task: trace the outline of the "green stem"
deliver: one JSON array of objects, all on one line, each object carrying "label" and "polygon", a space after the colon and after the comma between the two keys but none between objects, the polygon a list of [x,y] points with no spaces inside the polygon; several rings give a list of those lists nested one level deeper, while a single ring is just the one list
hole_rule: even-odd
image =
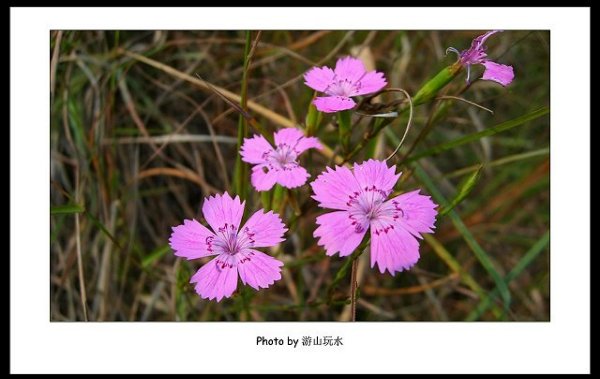
[{"label": "green stem", "polygon": [[448,84],[460,73],[462,66],[458,61],[455,64],[445,67],[432,78],[422,86],[415,96],[412,99],[414,106],[430,101],[436,96],[438,92]]},{"label": "green stem", "polygon": [[[234,192],[240,196],[241,199],[246,199],[247,187],[248,166],[241,160],[241,155],[236,153],[236,158],[234,172],[234,181],[233,179]],[[240,105],[243,110],[247,111],[247,91],[248,77],[251,43],[251,31],[246,31],[246,41],[244,53],[244,62],[240,98],[241,96]],[[237,151],[240,150],[248,131],[247,120],[241,115],[239,115],[238,124],[238,132]]]},{"label": "green stem", "polygon": [[[458,62],[450,66],[445,67],[432,78],[423,85],[412,99],[413,107],[426,103],[434,99],[438,92],[451,82],[460,72],[463,67]],[[361,151],[369,142],[373,138],[385,127],[398,118],[388,118],[383,120],[379,119],[375,121],[373,126],[358,145],[350,152],[345,155],[345,161],[348,161]],[[410,107],[406,106],[398,110],[398,117]]]},{"label": "green stem", "polygon": [[261,202],[264,210],[267,211],[271,210],[271,195],[270,191],[262,191],[261,193],[260,191],[261,198]]},{"label": "green stem", "polygon": [[322,120],[323,114],[317,110],[312,101],[316,96],[316,91],[311,100],[305,121],[306,125],[306,132],[307,136],[313,136],[317,133],[320,123]]},{"label": "green stem", "polygon": [[283,209],[285,194],[285,188],[278,184],[275,184],[273,191],[271,202],[271,209],[279,213],[282,218],[283,216]]},{"label": "green stem", "polygon": [[357,276],[358,260],[353,260],[352,264],[351,275],[351,319],[354,323],[356,320],[356,310],[357,290],[358,285],[357,280]]},{"label": "green stem", "polygon": [[346,276],[349,270],[354,262],[359,256],[363,254],[370,242],[370,238],[367,238],[352,254],[351,256],[346,259],[336,274],[328,290],[330,303],[333,297],[333,292],[339,284]]},{"label": "green stem", "polygon": [[341,144],[344,155],[350,151],[350,144],[352,131],[351,122],[351,111],[347,110],[339,112],[338,113],[339,141]]}]

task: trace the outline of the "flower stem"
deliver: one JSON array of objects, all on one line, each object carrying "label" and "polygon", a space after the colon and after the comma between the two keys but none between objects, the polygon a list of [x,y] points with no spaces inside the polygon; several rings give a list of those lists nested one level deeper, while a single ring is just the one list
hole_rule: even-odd
[{"label": "flower stem", "polygon": [[274,212],[278,212],[283,218],[283,207],[285,203],[284,201],[285,199],[285,188],[278,184],[275,184],[271,198],[271,208]]},{"label": "flower stem", "polygon": [[[247,177],[248,167],[241,159],[241,155],[237,153],[235,163],[233,184],[234,190],[242,199],[246,199],[247,185]],[[240,99],[240,105],[243,110],[247,112],[247,90],[250,55],[251,41],[251,31],[246,31],[246,41],[244,55],[244,61]],[[240,113],[238,123],[238,132],[237,151],[239,151],[247,134],[248,127],[246,118]]]},{"label": "flower stem", "polygon": [[329,303],[333,302],[333,295],[335,290],[341,281],[346,277],[348,270],[351,266],[358,258],[368,247],[370,242],[370,238],[366,238],[352,254],[347,258],[338,271],[329,287],[328,291]]},{"label": "flower stem", "polygon": [[351,128],[351,111],[347,110],[345,111],[338,112],[339,141],[341,143],[344,154],[348,153],[350,150]]},{"label": "flower stem", "polygon": [[262,191],[261,193],[260,191],[262,205],[265,211],[267,211],[271,210],[271,192],[269,191]]},{"label": "flower stem", "polygon": [[436,96],[438,92],[453,80],[460,72],[462,68],[462,64],[458,63],[445,67],[432,78],[422,86],[413,98],[413,103],[415,106],[430,101]]},{"label": "flower stem", "polygon": [[352,322],[356,321],[356,314],[357,286],[358,286],[357,279],[357,274],[358,260],[356,259],[352,261],[351,278],[351,310]]},{"label": "flower stem", "polygon": [[306,127],[306,132],[307,136],[314,136],[318,130],[319,125],[322,120],[323,114],[317,110],[312,101],[316,96],[315,92],[311,100],[305,121]]}]

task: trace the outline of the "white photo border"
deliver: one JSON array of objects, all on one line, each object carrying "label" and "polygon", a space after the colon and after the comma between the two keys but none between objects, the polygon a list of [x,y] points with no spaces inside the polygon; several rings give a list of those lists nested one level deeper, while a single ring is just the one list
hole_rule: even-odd
[{"label": "white photo border", "polygon": [[[587,373],[590,366],[590,8],[10,8],[10,165],[10,242],[10,359],[12,373],[568,373]],[[65,323],[49,321],[49,197],[49,82],[50,30],[59,29],[285,29],[388,29],[542,29],[551,31],[551,322],[464,323],[422,322],[341,323],[333,322],[196,323]],[[294,349],[287,346],[256,346],[256,336],[300,338],[304,335],[343,336],[344,346],[337,348]],[[519,67],[519,75],[526,75],[527,67]]]}]

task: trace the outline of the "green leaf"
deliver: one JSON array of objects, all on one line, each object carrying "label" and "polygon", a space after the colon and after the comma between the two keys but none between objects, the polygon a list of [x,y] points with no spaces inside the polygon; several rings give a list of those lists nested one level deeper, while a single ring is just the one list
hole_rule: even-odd
[{"label": "green leaf", "polygon": [[470,176],[463,180],[459,186],[458,192],[455,197],[451,200],[449,204],[442,209],[439,213],[440,216],[443,216],[447,214],[455,207],[466,198],[466,196],[470,193],[477,183],[480,177],[483,166],[481,163],[478,168]]},{"label": "green leaf", "polygon": [[81,213],[85,211],[85,209],[83,206],[76,204],[66,204],[68,205],[52,206],[50,207],[51,215],[60,214],[72,214]]},{"label": "green leaf", "polygon": [[[478,260],[492,278],[498,288],[504,303],[504,309],[507,310],[510,304],[511,298],[509,289],[503,279],[495,268],[489,256],[476,240],[458,215],[455,210],[451,210],[448,215],[451,219],[454,225],[468,245]],[[418,164],[414,164],[414,173],[423,183],[429,190],[436,201],[443,207],[448,207],[449,203],[435,185],[429,176]]]},{"label": "green leaf", "polygon": [[419,159],[425,157],[442,153],[464,144],[478,140],[484,137],[491,136],[510,129],[536,119],[549,113],[549,107],[543,107],[529,113],[511,120],[504,122],[492,127],[487,128],[482,131],[470,134],[466,136],[435,146],[409,158],[404,163],[408,163]]}]

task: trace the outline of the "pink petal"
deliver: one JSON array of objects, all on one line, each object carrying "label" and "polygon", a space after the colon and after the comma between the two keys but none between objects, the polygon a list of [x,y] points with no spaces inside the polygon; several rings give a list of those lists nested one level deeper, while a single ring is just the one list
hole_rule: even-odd
[{"label": "pink petal", "polygon": [[290,169],[285,169],[277,171],[277,183],[284,187],[289,188],[295,188],[300,186],[306,183],[307,179],[311,175],[301,166],[297,166]]},{"label": "pink petal", "polygon": [[325,246],[326,254],[330,256],[338,252],[341,257],[346,256],[351,254],[360,244],[368,228],[368,223],[363,220],[357,220],[347,211],[338,211],[327,213],[317,217],[316,222],[319,226],[313,233],[315,238],[320,237],[318,245]]},{"label": "pink petal", "polygon": [[284,241],[283,235],[287,229],[278,214],[271,211],[263,214],[263,210],[259,210],[252,215],[241,229],[239,239],[243,241],[243,239],[252,241],[251,247],[267,247],[274,246],[283,241]]},{"label": "pink petal", "polygon": [[481,49],[486,40],[492,35],[499,32],[502,32],[502,30],[494,30],[484,33],[485,34],[479,36],[474,39],[473,40],[471,44],[471,49],[476,50],[477,50]]},{"label": "pink petal", "polygon": [[329,167],[322,173],[311,184],[314,194],[312,198],[320,203],[319,207],[326,208],[343,210],[347,210],[351,207],[348,203],[351,196],[355,196],[362,190],[352,172],[346,167],[335,166],[335,171]]},{"label": "pink petal", "polygon": [[251,182],[254,188],[258,191],[267,191],[271,189],[277,181],[277,176],[278,172],[274,170],[270,170],[268,166],[263,164],[252,167]]},{"label": "pink petal", "polygon": [[320,92],[324,92],[327,87],[332,83],[335,76],[334,71],[330,68],[325,66],[323,67],[315,67],[310,70],[304,74],[305,84],[311,88],[315,90]]},{"label": "pink petal", "polygon": [[363,76],[360,80],[360,84],[357,88],[357,90],[352,93],[352,96],[363,95],[377,92],[386,86],[387,84],[386,80],[383,73],[374,71],[370,71]]},{"label": "pink petal", "polygon": [[395,213],[400,217],[396,220],[402,227],[418,238],[422,238],[419,233],[433,233],[434,225],[438,211],[434,208],[438,206],[431,200],[430,196],[426,196],[419,194],[420,189],[411,192],[403,194],[391,199],[384,204],[384,207],[389,207],[400,211]]},{"label": "pink petal", "polygon": [[265,162],[265,156],[273,151],[273,147],[269,143],[263,136],[259,135],[254,135],[253,138],[246,138],[240,150],[240,152],[243,161],[254,164],[257,164]]},{"label": "pink petal", "polygon": [[248,285],[257,290],[268,287],[276,281],[281,279],[281,266],[283,266],[283,262],[261,252],[251,249],[247,249],[235,255],[238,263],[237,268],[241,279],[243,283]]},{"label": "pink petal", "polygon": [[293,148],[299,140],[304,137],[304,133],[300,130],[295,128],[284,128],[277,131],[274,135],[274,140],[277,147],[281,144],[285,144]]},{"label": "pink petal", "polygon": [[348,56],[339,59],[336,63],[335,70],[336,80],[341,81],[347,80],[351,83],[355,83],[359,81],[363,76],[366,72],[364,65],[361,60],[353,57]]},{"label": "pink petal", "polygon": [[169,241],[171,248],[175,251],[175,256],[183,257],[189,260],[218,254],[212,251],[212,239],[215,237],[213,233],[194,219],[195,220],[184,220],[184,224],[172,228],[172,233]]},{"label": "pink petal", "polygon": [[353,108],[356,104],[352,99],[348,97],[336,96],[330,96],[326,97],[316,97],[313,101],[313,103],[319,111],[327,113],[333,113]]},{"label": "pink petal", "polygon": [[481,63],[486,67],[482,79],[495,81],[499,83],[504,86],[506,86],[511,83],[514,77],[513,67],[496,63],[491,61],[485,61]]},{"label": "pink petal", "polygon": [[393,275],[398,272],[411,268],[419,259],[419,245],[417,240],[407,231],[397,223],[385,220],[377,219],[371,222],[371,268],[377,263],[380,272],[383,273],[387,270]]},{"label": "pink petal", "polygon": [[398,180],[401,174],[395,174],[396,166],[392,165],[389,169],[386,162],[371,159],[360,164],[354,163],[354,174],[359,184],[361,189],[365,190],[365,188],[374,186],[379,190],[385,192],[385,196],[387,196],[391,193],[394,186]]},{"label": "pink petal", "polygon": [[305,137],[304,133],[300,130],[295,128],[284,128],[275,133],[274,136],[275,143],[278,147],[281,144],[285,144],[291,147],[296,151],[298,155],[310,148],[316,148],[321,149],[322,147],[317,137]]},{"label": "pink petal", "polygon": [[238,271],[236,265],[237,263],[233,255],[225,254],[221,254],[200,268],[191,278],[190,283],[196,283],[195,290],[202,298],[210,299],[214,299],[218,302],[224,297],[231,297],[237,286]]},{"label": "pink petal", "polygon": [[202,211],[205,219],[216,233],[219,228],[223,228],[226,224],[228,228],[238,229],[244,211],[245,201],[241,204],[239,196],[236,196],[234,200],[226,191],[223,195],[217,194],[217,195],[206,198],[202,207]]},{"label": "pink petal", "polygon": [[302,137],[298,142],[295,148],[297,152],[297,154],[300,154],[305,151],[311,148],[322,149],[322,146],[318,138],[314,137]]}]

